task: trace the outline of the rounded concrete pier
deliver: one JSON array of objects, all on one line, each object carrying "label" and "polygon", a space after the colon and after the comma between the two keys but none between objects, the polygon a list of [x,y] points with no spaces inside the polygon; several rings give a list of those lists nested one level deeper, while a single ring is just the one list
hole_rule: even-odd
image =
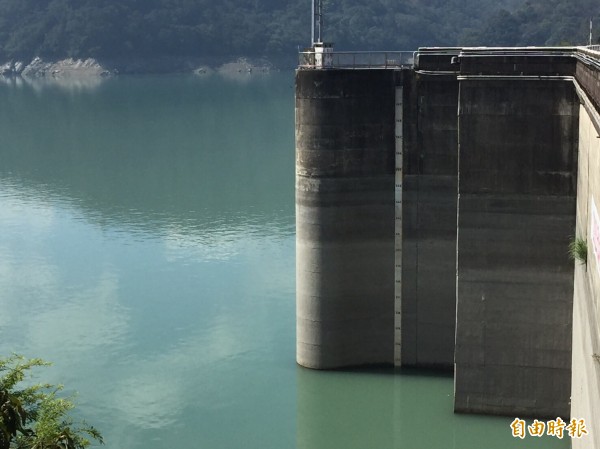
[{"label": "rounded concrete pier", "polygon": [[296,173],[297,277],[297,362],[306,367],[324,369],[368,364],[393,363],[394,329],[394,226],[395,81],[396,72],[392,70],[299,70],[296,75]]}]

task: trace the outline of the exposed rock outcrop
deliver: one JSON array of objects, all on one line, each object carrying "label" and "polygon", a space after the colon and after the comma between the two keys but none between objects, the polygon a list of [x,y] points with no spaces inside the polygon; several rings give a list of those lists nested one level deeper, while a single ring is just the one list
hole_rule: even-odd
[{"label": "exposed rock outcrop", "polygon": [[97,76],[110,76],[111,72],[103,68],[95,59],[91,58],[83,60],[70,58],[54,62],[46,62],[37,56],[22,70],[21,75],[28,78],[51,77],[57,78],[68,77]]},{"label": "exposed rock outcrop", "polygon": [[216,70],[222,74],[247,73],[268,73],[271,69],[271,64],[265,61],[253,62],[250,61],[246,58],[240,58],[235,61],[223,64]]},{"label": "exposed rock outcrop", "polygon": [[15,61],[11,61],[4,64],[0,65],[0,76],[13,77],[21,74],[25,66],[25,64],[21,61],[13,62]]},{"label": "exposed rock outcrop", "polygon": [[198,75],[209,75],[214,73],[231,78],[247,79],[249,75],[268,74],[274,70],[274,65],[269,61],[262,59],[253,60],[243,57],[231,61],[226,59],[213,57],[185,59],[173,57],[162,57],[103,61],[103,65],[93,58],[83,59],[76,59],[70,58],[57,61],[46,61],[40,57],[36,57],[28,63],[21,61],[10,61],[0,65],[0,77],[8,78],[21,77],[25,79],[59,79],[105,77],[121,73],[194,73]]},{"label": "exposed rock outcrop", "polygon": [[39,57],[35,57],[28,65],[21,61],[10,61],[0,65],[0,76],[9,77],[21,76],[27,78],[33,79],[44,78],[72,78],[104,76],[110,76],[112,73],[100,65],[95,59],[89,58],[84,60],[70,58],[54,62],[47,62]]}]

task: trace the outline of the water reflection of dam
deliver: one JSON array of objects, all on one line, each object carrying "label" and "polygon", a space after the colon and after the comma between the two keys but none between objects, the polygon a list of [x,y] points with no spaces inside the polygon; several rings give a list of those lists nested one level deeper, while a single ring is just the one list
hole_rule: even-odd
[{"label": "water reflection of dam", "polygon": [[[598,411],[600,370],[593,356],[600,350],[598,298],[600,274],[591,235],[597,225],[591,211],[599,194],[598,117],[600,53],[584,48],[530,48],[522,49],[421,49],[412,68],[300,67],[296,77],[297,330],[297,360],[302,366],[323,369],[372,364],[449,368],[455,371],[455,411],[514,415],[568,417],[572,395],[572,415],[592,418]],[[568,244],[575,234],[589,242],[587,268],[568,259]]]}]

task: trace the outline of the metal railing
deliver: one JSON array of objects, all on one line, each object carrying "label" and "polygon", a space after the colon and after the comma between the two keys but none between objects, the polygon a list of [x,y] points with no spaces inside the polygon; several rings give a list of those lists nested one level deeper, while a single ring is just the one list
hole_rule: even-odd
[{"label": "metal railing", "polygon": [[582,55],[585,57],[590,57],[594,59],[600,59],[600,45],[591,45],[589,46],[583,46],[577,47],[577,51],[578,55]]},{"label": "metal railing", "polygon": [[593,45],[591,46],[582,46],[578,47],[574,53],[574,57],[579,61],[589,66],[594,67],[598,71],[600,71],[600,45]]},{"label": "metal railing", "polygon": [[466,47],[461,50],[459,56],[462,58],[471,57],[475,57],[479,58],[484,57],[497,57],[501,56],[516,57],[522,56],[531,57],[542,57],[555,56],[559,57],[564,56],[568,57],[573,55],[576,50],[576,47],[569,47],[565,46],[561,47],[540,47],[531,46],[527,47]]},{"label": "metal railing", "polygon": [[315,56],[315,51],[305,51],[299,53],[298,67],[301,69],[316,69],[339,68],[357,69],[366,68],[395,68],[412,67],[414,63],[414,52],[410,51],[366,51],[319,53]]},{"label": "metal railing", "polygon": [[591,51],[600,52],[600,45],[591,45],[583,47],[584,48]]},{"label": "metal railing", "polygon": [[428,54],[456,54],[463,58],[471,56],[481,57],[490,56],[575,56],[579,58],[592,58],[600,64],[600,45],[592,45],[590,46],[568,47],[518,47],[496,48],[492,47],[440,48],[423,48],[416,52],[410,51],[339,51],[318,53],[310,50],[299,52],[298,67],[302,69],[325,69],[332,68],[355,69],[394,68],[411,68],[415,66],[415,58],[419,53]]}]

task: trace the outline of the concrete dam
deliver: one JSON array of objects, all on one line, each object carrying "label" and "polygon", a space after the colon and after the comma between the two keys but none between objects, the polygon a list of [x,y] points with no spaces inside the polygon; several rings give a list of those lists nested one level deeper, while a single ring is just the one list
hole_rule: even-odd
[{"label": "concrete dam", "polygon": [[[585,418],[589,436],[573,442],[573,447],[600,448],[600,217],[600,52],[590,46],[547,48],[423,48],[404,61],[384,55],[379,63],[358,64],[356,56],[329,54],[327,64],[317,52],[303,54],[296,78],[297,361],[300,365],[318,370],[382,364],[455,370],[454,408],[458,412],[495,414],[511,416]],[[569,245],[575,237],[587,242],[587,262],[570,260]]]}]

